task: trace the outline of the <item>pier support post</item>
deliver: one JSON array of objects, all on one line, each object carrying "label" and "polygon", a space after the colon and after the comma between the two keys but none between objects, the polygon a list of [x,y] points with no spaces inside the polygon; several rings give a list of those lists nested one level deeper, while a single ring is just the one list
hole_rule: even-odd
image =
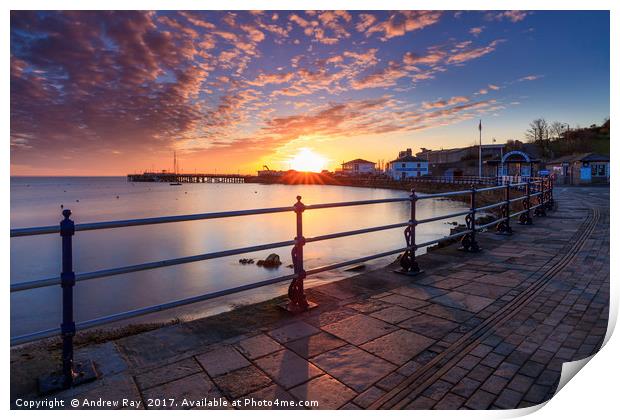
[{"label": "pier support post", "polygon": [[412,187],[410,197],[410,219],[404,233],[407,249],[400,259],[401,270],[396,271],[399,273],[413,276],[421,273],[422,272],[416,260],[415,253],[417,249],[416,240],[416,227],[417,225],[416,214],[417,196],[414,188]]},{"label": "pier support post", "polygon": [[466,226],[469,231],[466,235],[464,235],[461,241],[462,249],[469,252],[478,252],[481,250],[476,240],[476,190],[475,185],[471,184],[470,209],[470,213],[465,217]]},{"label": "pier support post", "polygon": [[303,312],[311,308],[316,306],[316,304],[312,304],[307,301],[304,290],[304,280],[306,277],[306,272],[304,268],[303,253],[303,248],[305,244],[305,239],[303,235],[303,220],[302,215],[305,209],[305,205],[301,201],[302,196],[297,196],[297,202],[293,205],[296,216],[296,232],[295,243],[291,253],[295,277],[291,283],[288,290],[288,296],[290,300],[287,306],[287,310],[293,313],[298,313]]},{"label": "pier support post", "polygon": [[73,291],[76,279],[73,267],[72,239],[75,232],[74,222],[70,218],[71,212],[68,208],[62,211],[63,219],[60,223],[60,233],[62,240],[62,270],[61,274],[62,300],[62,322],[61,326],[62,346],[62,371],[46,377],[39,378],[39,392],[44,395],[60,390],[65,389],[96,379],[97,375],[94,366],[91,361],[87,360],[80,363],[74,363],[73,338],[76,331],[74,318]]}]

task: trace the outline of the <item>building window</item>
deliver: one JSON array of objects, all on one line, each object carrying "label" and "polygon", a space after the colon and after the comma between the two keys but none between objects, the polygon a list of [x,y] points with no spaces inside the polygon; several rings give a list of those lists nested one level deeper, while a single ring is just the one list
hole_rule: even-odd
[{"label": "building window", "polygon": [[592,176],[598,177],[602,177],[606,176],[606,164],[602,163],[595,163],[591,165],[592,167]]}]

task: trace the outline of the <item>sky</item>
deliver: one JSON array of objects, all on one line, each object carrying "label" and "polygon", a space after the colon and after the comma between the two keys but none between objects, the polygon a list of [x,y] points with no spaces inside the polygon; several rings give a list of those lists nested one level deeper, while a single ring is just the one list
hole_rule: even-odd
[{"label": "sky", "polygon": [[479,141],[478,123],[481,119],[483,144],[523,138],[530,121],[540,117],[575,127],[601,123],[610,113],[610,50],[609,11],[236,11],[232,12],[196,11],[82,11],[60,12],[12,11],[11,16],[11,175],[115,175],[172,168],[175,150],[183,172],[254,173],[264,165],[272,169],[290,169],[302,153],[323,156],[325,169],[335,169],[344,161],[360,158],[375,162],[393,160],[401,149],[436,149],[469,146]]}]

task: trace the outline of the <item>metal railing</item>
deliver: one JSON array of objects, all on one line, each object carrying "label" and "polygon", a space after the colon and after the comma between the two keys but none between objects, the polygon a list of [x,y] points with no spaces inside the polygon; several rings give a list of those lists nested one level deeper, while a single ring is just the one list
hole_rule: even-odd
[{"label": "metal railing", "polygon": [[[223,212],[76,224],[70,219],[71,211],[65,208],[62,213],[63,219],[59,225],[11,229],[10,237],[19,237],[60,233],[62,249],[62,270],[59,276],[11,284],[11,293],[58,285],[62,287],[62,322],[59,328],[54,328],[10,338],[12,346],[60,334],[63,342],[63,363],[64,387],[71,386],[75,375],[73,361],[73,337],[77,331],[207,300],[290,280],[288,309],[295,313],[305,311],[309,306],[304,289],[304,279],[310,275],[404,252],[400,260],[402,274],[414,275],[421,272],[414,253],[419,249],[443,241],[462,237],[461,243],[465,251],[476,252],[480,250],[476,240],[476,233],[496,225],[498,233],[511,234],[510,219],[518,216],[521,224],[527,225],[532,224],[531,211],[537,216],[545,216],[545,210],[553,207],[553,187],[551,179],[542,179],[534,182],[479,188],[433,194],[417,195],[413,189],[409,197],[304,205],[299,195],[294,206]],[[182,222],[278,213],[294,212],[296,216],[296,236],[291,240],[252,246],[83,273],[73,273],[73,237],[76,232]],[[123,274],[277,248],[292,246],[293,274],[286,275],[250,284],[114,314],[76,323],[73,312],[73,289],[78,282]],[[393,202],[410,202],[410,220],[406,222],[340,232],[306,238],[303,231],[303,212],[321,209],[389,203]],[[400,248],[320,267],[305,270],[303,252],[305,244],[338,238],[398,228],[404,227],[405,246]],[[416,216],[416,205],[419,200],[459,196],[470,195],[470,206],[469,210],[418,220]],[[416,243],[416,226],[459,216],[465,216],[466,227],[464,231],[421,243]],[[480,193],[504,190],[504,200],[477,208],[477,198]],[[501,215],[497,220],[480,226],[475,224],[478,212],[491,210],[500,207]],[[509,204],[522,201],[522,210],[511,214]],[[510,189],[525,189],[525,195],[511,198]],[[532,205],[532,199],[537,200],[537,204]]]},{"label": "metal railing", "polygon": [[409,178],[406,180],[418,183],[442,183],[451,184],[474,185],[487,185],[491,186],[511,184],[520,184],[530,182],[539,182],[542,178],[538,177],[516,176],[503,176],[489,177],[467,176],[425,176],[417,178]]}]

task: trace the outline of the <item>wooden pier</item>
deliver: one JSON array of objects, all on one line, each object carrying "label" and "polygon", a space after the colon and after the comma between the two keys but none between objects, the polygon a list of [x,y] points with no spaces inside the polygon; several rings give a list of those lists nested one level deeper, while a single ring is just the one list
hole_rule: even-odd
[{"label": "wooden pier", "polygon": [[131,174],[127,175],[128,182],[153,182],[176,183],[246,183],[249,178],[254,178],[248,175],[230,174],[209,174],[205,173],[187,174],[178,173],[156,172],[147,172],[140,174]]}]

